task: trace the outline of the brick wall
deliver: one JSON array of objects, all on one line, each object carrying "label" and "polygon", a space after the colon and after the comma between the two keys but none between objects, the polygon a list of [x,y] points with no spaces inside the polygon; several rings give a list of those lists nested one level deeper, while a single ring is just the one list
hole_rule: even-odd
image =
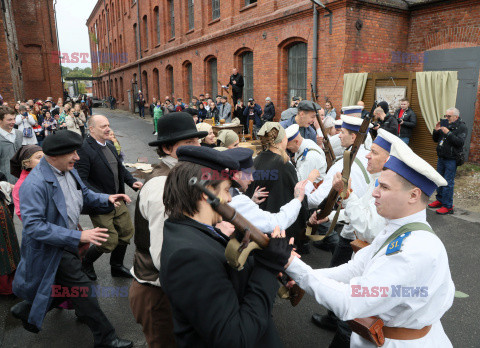
[{"label": "brick wall", "polygon": [[[4,30],[0,30],[0,93],[5,101],[7,101],[10,105],[15,100],[12,80],[10,67],[10,63],[8,55],[7,47],[7,43]],[[3,16],[0,16],[0,27],[3,28],[4,26],[4,20]]]}]

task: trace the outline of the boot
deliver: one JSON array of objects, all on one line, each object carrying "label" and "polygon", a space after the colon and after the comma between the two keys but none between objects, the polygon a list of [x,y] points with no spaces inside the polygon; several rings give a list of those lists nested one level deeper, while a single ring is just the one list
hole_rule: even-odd
[{"label": "boot", "polygon": [[112,277],[133,278],[130,272],[127,268],[123,266],[123,262],[128,244],[118,244],[116,248],[112,251],[110,259],[111,273]]},{"label": "boot", "polygon": [[88,277],[90,279],[94,281],[98,278],[94,270],[93,263],[104,253],[98,249],[95,245],[92,245],[87,251],[82,262],[82,270]]},{"label": "boot", "polygon": [[28,322],[28,318],[30,313],[31,308],[31,304],[27,301],[22,301],[13,306],[10,310],[11,314],[16,318],[21,320],[24,328],[28,331],[34,333],[38,333],[39,329],[34,325]]}]

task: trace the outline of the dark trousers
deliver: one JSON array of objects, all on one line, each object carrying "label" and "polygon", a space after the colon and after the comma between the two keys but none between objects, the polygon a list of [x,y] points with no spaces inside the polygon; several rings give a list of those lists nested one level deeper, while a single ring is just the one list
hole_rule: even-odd
[{"label": "dark trousers", "polygon": [[139,106],[139,113],[140,117],[145,118],[145,107],[140,105]]},{"label": "dark trousers", "polygon": [[[334,252],[332,256],[331,262],[329,267],[336,267],[346,263],[351,260],[353,250],[350,244],[352,240],[344,238],[339,235],[339,241],[335,248]],[[337,320],[337,330],[334,338],[329,348],[339,348],[344,347],[346,348],[350,346],[350,342],[351,330],[347,322],[342,321],[337,318],[333,312],[329,311],[328,315]]]},{"label": "dark trousers", "polygon": [[233,106],[237,105],[237,101],[242,98],[242,93],[232,93],[233,105]]},{"label": "dark trousers", "polygon": [[[64,251],[56,274],[55,285],[63,287],[59,292],[61,295],[63,288],[68,288],[69,292],[72,296],[68,298],[72,301],[77,317],[89,327],[93,334],[95,345],[100,345],[103,343],[110,341],[116,337],[115,330],[108,319],[100,308],[97,297],[92,297],[92,281],[81,271],[81,261],[78,255],[68,251]],[[54,297],[51,308],[56,307],[67,299],[66,297]],[[75,290],[88,288],[88,291],[82,291],[88,295],[83,298],[81,290],[77,296],[73,296],[72,291],[73,286]],[[52,295],[56,296],[53,290]]]},{"label": "dark trousers", "polygon": [[447,182],[447,186],[438,187],[436,196],[437,200],[441,202],[444,207],[448,208],[453,208],[453,198],[455,177],[457,168],[456,164],[456,160],[452,159],[446,159],[439,157],[437,164],[437,170],[440,175],[444,177]]}]

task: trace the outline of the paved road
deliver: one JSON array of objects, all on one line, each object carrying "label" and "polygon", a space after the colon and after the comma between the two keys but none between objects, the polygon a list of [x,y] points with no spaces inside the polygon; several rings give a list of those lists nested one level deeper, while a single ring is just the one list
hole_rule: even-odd
[{"label": "paved road", "polygon": [[[434,229],[444,242],[448,252],[453,279],[458,289],[471,296],[464,299],[455,299],[453,307],[447,312],[442,321],[444,327],[454,346],[464,348],[480,346],[478,342],[478,325],[475,318],[480,309],[478,294],[480,283],[478,248],[480,244],[480,223],[476,216],[465,212],[456,216],[441,217],[429,212],[428,218]],[[42,331],[38,334],[32,334],[24,330],[19,321],[15,319],[8,313],[8,309],[19,300],[0,298],[0,347],[8,347],[51,348],[73,346],[80,347],[92,347],[93,338],[88,328],[75,320],[73,311],[53,309],[46,317]],[[278,300],[275,304],[273,313],[277,327],[286,347],[327,347],[334,334],[316,328],[310,321],[310,317],[313,312],[327,312],[307,294],[299,305],[293,309],[287,302]],[[158,163],[158,157],[153,148],[149,147],[148,142],[156,139],[152,134],[153,128],[150,120],[141,120],[124,111],[112,111],[104,109],[96,109],[97,113],[107,114],[112,127],[115,131],[126,155],[125,162],[136,162],[137,157],[148,157],[149,163]],[[147,347],[140,326],[136,324],[129,308],[128,298],[119,296],[111,298],[100,298],[100,304],[120,336],[134,341],[136,347]],[[112,278],[109,273],[109,258],[105,254],[95,265],[99,277],[98,286],[129,286],[129,280]],[[328,266],[330,257],[328,253],[313,248],[312,254],[305,256],[304,260],[315,268]],[[126,258],[126,265],[131,266],[134,247],[129,245]],[[82,216],[81,225],[87,227],[92,226],[88,218]],[[17,233],[21,239],[21,226],[17,220]],[[136,199],[136,194],[130,190],[126,193]],[[134,202],[128,208],[133,212]]]}]

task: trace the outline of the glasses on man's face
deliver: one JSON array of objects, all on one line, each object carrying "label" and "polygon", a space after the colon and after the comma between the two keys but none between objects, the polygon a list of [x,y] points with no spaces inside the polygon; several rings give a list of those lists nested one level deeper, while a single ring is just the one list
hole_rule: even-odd
[{"label": "glasses on man's face", "polygon": [[444,117],[448,119],[454,116],[450,115],[444,115]]}]

